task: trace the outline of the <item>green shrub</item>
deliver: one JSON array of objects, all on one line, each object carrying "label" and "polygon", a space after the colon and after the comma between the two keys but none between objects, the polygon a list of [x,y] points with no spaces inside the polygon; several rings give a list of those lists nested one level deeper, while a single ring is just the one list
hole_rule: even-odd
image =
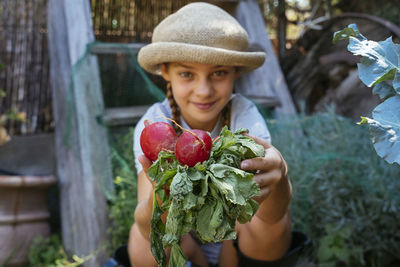
[{"label": "green shrub", "polygon": [[[278,121],[268,121],[272,136],[273,144],[280,150],[287,161],[293,188],[292,215],[294,228],[304,231],[313,240],[314,248],[314,257],[317,262],[334,266],[339,263],[344,263],[348,266],[386,266],[400,261],[400,197],[398,193],[400,189],[400,168],[397,164],[391,165],[387,163],[376,154],[369,139],[369,130],[365,127],[361,127],[353,122],[337,115],[331,111],[311,116],[300,116],[290,119]],[[304,130],[299,132],[299,127]]]},{"label": "green shrub", "polygon": [[134,212],[137,202],[137,179],[136,170],[134,165],[133,146],[133,128],[129,128],[128,131],[119,132],[114,134],[111,147],[112,149],[112,165],[114,177],[114,192],[108,197],[109,201],[109,217],[111,221],[111,225],[108,230],[111,237],[111,244],[110,251],[114,251],[118,247],[128,242],[129,231],[134,221]]},{"label": "green shrub", "polygon": [[44,267],[42,266],[51,267],[73,267],[80,266],[92,256],[90,255],[83,258],[73,255],[71,261],[68,257],[63,247],[59,236],[54,234],[48,238],[38,237],[34,239],[33,243],[30,247],[28,257],[29,255],[29,266],[34,267]]}]

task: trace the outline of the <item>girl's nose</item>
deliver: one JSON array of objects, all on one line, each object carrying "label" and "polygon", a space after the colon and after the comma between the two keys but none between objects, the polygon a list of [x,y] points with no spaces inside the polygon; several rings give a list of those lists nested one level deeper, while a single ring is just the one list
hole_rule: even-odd
[{"label": "girl's nose", "polygon": [[201,79],[200,79],[197,85],[197,87],[195,91],[196,95],[203,97],[206,97],[211,95],[213,90],[213,87],[211,81],[207,78],[203,78]]}]

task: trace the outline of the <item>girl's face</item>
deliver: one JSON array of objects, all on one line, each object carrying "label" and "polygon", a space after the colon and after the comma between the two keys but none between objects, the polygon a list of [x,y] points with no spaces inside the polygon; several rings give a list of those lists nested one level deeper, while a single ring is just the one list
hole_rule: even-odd
[{"label": "girl's face", "polygon": [[222,110],[229,101],[231,97],[233,89],[234,81],[239,75],[239,69],[229,66],[222,66],[194,63],[169,63],[161,65],[162,75],[165,80],[171,82],[174,99],[179,107],[182,115],[191,128],[200,129],[208,131],[212,131],[217,121]]}]

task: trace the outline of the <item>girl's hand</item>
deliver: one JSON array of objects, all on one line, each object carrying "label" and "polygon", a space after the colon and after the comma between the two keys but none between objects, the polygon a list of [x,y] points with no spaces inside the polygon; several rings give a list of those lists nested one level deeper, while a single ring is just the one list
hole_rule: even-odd
[{"label": "girl's hand", "polygon": [[241,162],[241,168],[248,171],[251,170],[257,170],[257,172],[254,176],[254,181],[259,185],[261,190],[260,195],[254,198],[259,203],[263,202],[275,188],[279,182],[287,173],[287,167],[285,162],[282,156],[279,151],[265,140],[249,134],[244,134],[247,136],[255,140],[258,144],[262,145],[265,149],[265,156],[245,160]]},{"label": "girl's hand", "polygon": [[148,170],[152,164],[151,160],[149,159],[143,154],[138,157],[138,159],[142,166],[142,170],[146,177],[152,185],[154,190],[155,185],[155,181],[154,183],[149,177],[148,174]]},{"label": "girl's hand", "polygon": [[152,164],[152,162],[143,154],[138,157],[138,159],[142,166],[144,172],[147,173],[148,170]]}]

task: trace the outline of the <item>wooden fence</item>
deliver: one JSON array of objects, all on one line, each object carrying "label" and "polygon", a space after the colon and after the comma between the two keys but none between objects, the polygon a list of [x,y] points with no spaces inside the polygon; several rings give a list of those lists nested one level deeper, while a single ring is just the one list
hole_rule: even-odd
[{"label": "wooden fence", "polygon": [[110,42],[127,43],[137,42],[140,43],[146,43],[151,41],[151,34],[155,26],[165,17],[191,1],[187,0],[175,0],[165,1],[153,0],[143,1],[137,0],[133,1],[129,0],[112,0],[106,1],[90,0],[91,4],[92,16],[94,31],[97,40]]},{"label": "wooden fence", "polygon": [[15,134],[27,134],[53,131],[52,116],[51,91],[49,85],[47,42],[46,15],[46,6],[47,0],[0,0],[0,61],[3,67],[0,73],[0,89],[5,92],[6,96],[0,99],[0,114],[7,113],[12,110],[16,111],[25,112],[27,116],[27,123],[9,121],[7,127],[10,133]]}]

